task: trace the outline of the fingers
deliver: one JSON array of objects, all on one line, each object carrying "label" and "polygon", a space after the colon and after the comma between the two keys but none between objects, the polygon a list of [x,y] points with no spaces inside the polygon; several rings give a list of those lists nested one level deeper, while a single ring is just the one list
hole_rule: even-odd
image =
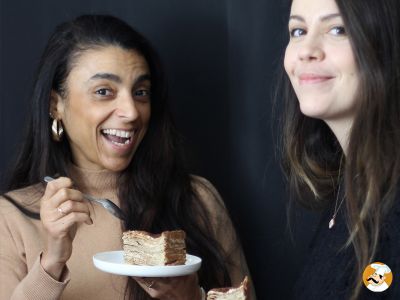
[{"label": "fingers", "polygon": [[53,209],[51,216],[49,216],[48,220],[54,222],[59,222],[65,228],[69,227],[75,223],[85,223],[89,225],[93,224],[93,221],[90,216],[90,210],[87,203],[70,200],[67,200],[59,205],[59,206]]},{"label": "fingers", "polygon": [[59,220],[65,232],[65,230],[75,223],[81,223],[92,224],[93,222],[90,216],[90,210],[87,202],[83,200],[82,193],[72,188],[72,181],[68,178],[62,177],[48,183],[46,190],[41,203],[41,218],[43,223],[49,226],[45,226],[48,230],[50,232],[54,231],[56,227],[60,227],[53,223]]},{"label": "fingers", "polygon": [[132,277],[152,298],[162,299],[160,300],[169,299],[182,299],[189,296],[190,299],[197,299],[200,294],[200,289],[198,285],[198,278],[196,273],[190,275],[177,277],[150,278],[136,277]]},{"label": "fingers", "polygon": [[80,200],[66,200],[56,207],[59,216],[60,214],[61,216],[70,214],[71,213],[85,213],[89,215],[90,215],[90,211],[88,206],[87,203],[79,201]]},{"label": "fingers", "polygon": [[44,195],[44,198],[49,198],[51,197],[61,189],[64,188],[72,188],[73,184],[72,180],[66,177],[60,177],[48,183],[47,184]]},{"label": "fingers", "polygon": [[[51,204],[55,207],[57,207],[63,204],[67,201],[80,202],[84,202],[83,197],[81,192],[73,189],[66,188],[62,188],[56,192],[50,199],[51,199]],[[72,204],[67,204],[68,207]]]},{"label": "fingers", "polygon": [[61,203],[67,201],[65,200],[83,201],[82,193],[72,188],[72,182],[69,178],[61,177],[57,179],[48,183],[42,200],[46,201],[51,199],[51,204],[57,208]]},{"label": "fingers", "polygon": [[93,222],[90,217],[87,213],[72,212],[66,215],[65,215],[53,223],[53,227],[49,230],[54,231],[54,233],[59,232],[66,230],[74,225],[74,224],[79,223],[85,223],[89,225],[93,224]]},{"label": "fingers", "polygon": [[146,292],[148,294],[153,298],[157,298],[161,299],[160,296],[164,295],[166,291],[160,290],[159,291],[159,286],[160,278],[149,278],[137,277],[133,277],[133,278]]},{"label": "fingers", "polygon": [[155,287],[157,278],[149,278],[137,277],[133,277],[134,280],[142,287],[146,289],[146,288],[150,289],[154,287]]}]

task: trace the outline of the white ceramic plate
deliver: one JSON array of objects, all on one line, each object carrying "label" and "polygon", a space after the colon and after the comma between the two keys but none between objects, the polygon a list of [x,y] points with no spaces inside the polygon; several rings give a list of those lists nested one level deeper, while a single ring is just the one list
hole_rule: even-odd
[{"label": "white ceramic plate", "polygon": [[187,254],[186,258],[186,262],[184,265],[162,266],[143,266],[126,264],[123,259],[123,251],[112,251],[108,252],[104,252],[98,253],[93,256],[93,262],[95,266],[102,271],[115,274],[128,276],[151,277],[171,277],[187,275],[195,272],[201,267],[201,258]]}]

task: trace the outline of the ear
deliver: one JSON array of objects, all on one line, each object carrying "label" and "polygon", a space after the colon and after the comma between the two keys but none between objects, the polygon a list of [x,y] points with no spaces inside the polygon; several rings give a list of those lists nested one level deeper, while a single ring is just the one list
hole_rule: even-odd
[{"label": "ear", "polygon": [[49,107],[50,114],[52,117],[58,120],[61,120],[63,118],[64,112],[64,108],[65,106],[64,99],[54,90],[51,91],[50,100],[50,109]]}]

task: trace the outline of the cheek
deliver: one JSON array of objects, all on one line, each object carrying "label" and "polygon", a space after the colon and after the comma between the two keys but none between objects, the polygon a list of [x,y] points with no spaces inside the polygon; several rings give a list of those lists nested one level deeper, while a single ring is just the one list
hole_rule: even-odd
[{"label": "cheek", "polygon": [[294,64],[293,57],[293,49],[288,45],[285,51],[284,62],[284,68],[288,76],[291,76],[293,73]]},{"label": "cheek", "polygon": [[151,114],[151,105],[149,104],[145,106],[144,106],[141,111],[141,114],[144,125],[145,123],[147,126],[150,120]]},{"label": "cheek", "polygon": [[79,137],[83,138],[88,141],[96,137],[99,127],[102,123],[108,116],[107,112],[90,107],[82,105],[78,107],[71,107],[71,109],[68,113],[68,117],[67,117],[69,128],[71,132],[75,137]]},{"label": "cheek", "polygon": [[352,77],[356,77],[358,76],[358,72],[356,64],[354,60],[350,58],[351,59],[347,58],[348,59],[345,59],[343,63],[344,67],[347,71],[348,75]]},{"label": "cheek", "polygon": [[352,50],[350,45],[349,44],[339,48],[331,47],[333,48],[329,49],[329,56],[335,58],[336,62],[336,65],[344,72],[345,72],[350,75],[356,76],[357,72],[358,74],[357,68],[356,61]]},{"label": "cheek", "polygon": [[344,93],[343,97],[347,97],[349,104],[353,107],[355,107],[357,103],[358,99],[359,80],[359,76],[356,70],[352,69],[348,70],[348,75],[343,78],[344,82],[344,86],[342,90],[345,94]]}]

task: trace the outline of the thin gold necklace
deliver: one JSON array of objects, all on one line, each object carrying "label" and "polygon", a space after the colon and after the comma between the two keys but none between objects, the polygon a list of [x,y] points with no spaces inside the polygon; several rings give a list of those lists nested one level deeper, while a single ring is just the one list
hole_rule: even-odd
[{"label": "thin gold necklace", "polygon": [[337,214],[341,207],[345,199],[344,194],[338,206],[338,202],[340,193],[341,184],[340,183],[340,176],[342,161],[343,157],[342,155],[340,162],[338,176],[338,186],[337,195],[335,203],[335,207],[333,215],[329,222],[329,229],[331,229],[335,224],[335,219],[337,215]]}]

